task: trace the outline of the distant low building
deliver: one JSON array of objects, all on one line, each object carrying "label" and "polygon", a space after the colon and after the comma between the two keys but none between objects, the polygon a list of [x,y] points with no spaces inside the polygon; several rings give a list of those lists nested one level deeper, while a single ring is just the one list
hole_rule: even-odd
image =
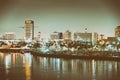
[{"label": "distant low building", "polygon": [[34,40],[39,41],[40,41],[41,37],[41,32],[39,32],[38,31],[37,36],[34,37]]},{"label": "distant low building", "polygon": [[4,40],[15,40],[16,38],[16,33],[14,32],[5,32],[4,36],[3,37]]},{"label": "distant low building", "polygon": [[1,36],[0,34],[0,40],[4,39],[3,38],[2,34]]},{"label": "distant low building", "polygon": [[75,41],[80,40],[79,32],[74,32],[73,36],[74,34],[74,40],[77,40]]},{"label": "distant low building", "polygon": [[115,29],[115,37],[120,37],[120,26],[117,26]]},{"label": "distant low building", "polygon": [[92,42],[92,33],[85,33],[75,32],[74,35],[74,40],[78,40],[86,42]]},{"label": "distant low building", "polygon": [[64,35],[64,39],[71,39],[71,33],[68,29],[67,31],[65,31]]},{"label": "distant low building", "polygon": [[98,41],[98,33],[94,32],[94,40],[93,41],[94,45],[97,45]]},{"label": "distant low building", "polygon": [[109,43],[114,43],[114,45],[117,40],[117,38],[115,37],[108,37],[107,39]]},{"label": "distant low building", "polygon": [[74,40],[77,41],[81,42],[81,44],[86,45],[90,45],[91,47],[92,43],[92,33],[90,33],[84,32],[86,33],[75,32],[74,35]]},{"label": "distant low building", "polygon": [[53,32],[50,36],[51,40],[59,39],[63,39],[63,33],[61,32]]}]

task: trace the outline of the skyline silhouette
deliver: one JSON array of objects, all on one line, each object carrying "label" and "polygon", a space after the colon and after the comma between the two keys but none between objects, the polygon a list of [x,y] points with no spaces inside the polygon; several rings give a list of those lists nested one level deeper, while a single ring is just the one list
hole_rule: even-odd
[{"label": "skyline silhouette", "polygon": [[24,35],[24,30],[17,27],[25,26],[25,20],[33,20],[36,27],[35,28],[35,34],[39,32],[41,32],[42,36],[47,36],[53,32],[55,31],[62,32],[69,29],[72,32],[78,31],[79,32],[84,32],[84,29],[87,28],[88,30],[88,32],[98,32],[98,34],[103,34],[107,37],[110,36],[114,36],[114,31],[115,27],[120,25],[120,11],[119,9],[120,1],[116,0],[105,0],[101,1],[97,0],[93,0],[89,1],[85,0],[28,0],[30,1],[26,0],[1,0],[0,5],[0,28],[0,34],[4,34],[4,32],[15,32],[18,36],[19,37],[23,37]]}]

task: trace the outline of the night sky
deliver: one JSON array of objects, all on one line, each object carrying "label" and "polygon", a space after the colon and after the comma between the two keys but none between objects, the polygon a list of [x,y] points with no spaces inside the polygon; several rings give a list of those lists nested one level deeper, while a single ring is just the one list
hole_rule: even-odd
[{"label": "night sky", "polygon": [[26,25],[25,24],[25,20],[34,20],[35,24],[35,34],[40,31],[43,38],[47,36],[51,33],[55,31],[61,32],[65,32],[67,30],[74,32],[76,31],[83,32],[85,28],[88,28],[88,32],[98,32],[99,34],[103,34],[107,36],[114,36],[114,29],[115,27],[120,25],[120,0],[0,0],[0,35],[4,34],[4,32],[15,32],[19,38],[24,36],[24,30],[21,28],[18,27]]}]

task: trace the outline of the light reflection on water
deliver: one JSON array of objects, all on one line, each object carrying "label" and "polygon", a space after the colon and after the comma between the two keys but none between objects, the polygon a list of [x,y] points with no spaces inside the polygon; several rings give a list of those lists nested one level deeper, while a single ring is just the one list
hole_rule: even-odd
[{"label": "light reflection on water", "polygon": [[16,53],[6,54],[8,53],[0,53],[0,69],[1,71],[0,76],[2,75],[3,80],[4,78],[10,80],[17,80],[15,79],[24,80],[81,80],[79,79],[86,80],[116,80],[120,79],[120,75],[119,77],[120,71],[120,62],[118,61],[111,61],[93,60],[87,60],[73,59],[69,59],[51,58],[43,57],[33,56],[29,53],[24,54]]},{"label": "light reflection on water", "polygon": [[30,54],[31,53],[27,53],[23,55],[25,56],[23,57],[25,57],[23,61],[25,65],[25,70],[26,80],[31,80],[31,66],[32,58]]}]

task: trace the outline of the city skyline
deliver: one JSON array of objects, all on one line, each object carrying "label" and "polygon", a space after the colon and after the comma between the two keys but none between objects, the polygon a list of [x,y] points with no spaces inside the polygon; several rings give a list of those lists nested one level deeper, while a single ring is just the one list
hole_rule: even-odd
[{"label": "city skyline", "polygon": [[69,30],[72,32],[76,32],[76,31],[80,32],[84,32],[84,28],[88,28],[88,32],[98,32],[98,34],[104,34],[106,37],[111,36],[115,36],[115,35],[114,31],[115,27],[120,25],[120,12],[119,8],[120,2],[117,0],[110,0],[112,1],[107,0],[103,1],[95,0],[90,1],[84,0],[42,0],[14,0],[8,0],[6,3],[6,0],[2,0],[0,3],[0,18],[0,34],[4,34],[4,32],[14,32],[20,37],[24,37],[24,30],[21,28],[18,27],[25,26],[25,20],[32,20],[34,21],[35,29],[35,35],[37,32],[41,32],[42,37],[46,37],[50,34],[55,31],[62,32],[66,32],[64,31]]}]

